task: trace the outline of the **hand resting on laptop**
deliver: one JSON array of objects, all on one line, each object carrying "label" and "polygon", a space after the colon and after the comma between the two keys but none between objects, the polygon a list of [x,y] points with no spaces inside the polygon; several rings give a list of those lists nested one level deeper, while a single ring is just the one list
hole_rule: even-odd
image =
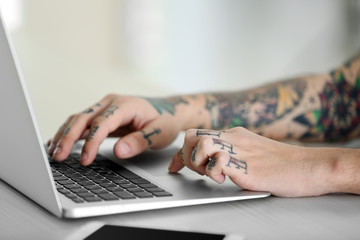
[{"label": "hand resting on laptop", "polygon": [[360,179],[358,175],[360,168],[360,149],[303,147],[280,142],[276,140],[291,139],[316,142],[343,141],[358,137],[360,133],[360,56],[333,71],[325,74],[304,76],[243,91],[223,93],[209,93],[162,98],[142,98],[111,94],[82,112],[70,116],[49,143],[50,151],[56,161],[64,160],[70,152],[75,141],[82,139],[86,140],[82,151],[81,164],[88,165],[92,162],[102,141],[107,137],[121,137],[114,146],[114,154],[120,158],[128,158],[136,155],[149,148],[161,148],[170,144],[180,131],[187,130],[183,148],[174,156],[169,168],[169,172],[178,172],[185,166],[220,183],[228,176],[238,186],[245,189],[259,191],[268,191],[277,196],[314,196],[335,192],[343,192],[360,194]]}]

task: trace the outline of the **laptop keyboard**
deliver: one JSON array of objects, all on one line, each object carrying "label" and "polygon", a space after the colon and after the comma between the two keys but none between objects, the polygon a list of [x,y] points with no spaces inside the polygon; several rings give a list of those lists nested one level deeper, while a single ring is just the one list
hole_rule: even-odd
[{"label": "laptop keyboard", "polygon": [[101,155],[98,155],[95,160],[90,166],[84,167],[79,164],[80,154],[72,153],[65,161],[61,162],[51,161],[50,164],[56,185],[57,191],[64,195],[76,203],[94,202],[107,201],[149,198],[158,197],[168,197],[173,195],[146,179],[119,165],[114,163]]}]

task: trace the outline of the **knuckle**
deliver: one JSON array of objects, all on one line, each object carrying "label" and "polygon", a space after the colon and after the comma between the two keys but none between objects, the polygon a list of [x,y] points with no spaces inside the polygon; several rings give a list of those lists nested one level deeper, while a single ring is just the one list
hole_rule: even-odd
[{"label": "knuckle", "polygon": [[185,142],[187,142],[191,141],[191,140],[195,134],[194,134],[196,130],[194,129],[189,129],[185,131]]},{"label": "knuckle", "polygon": [[240,126],[238,127],[236,127],[234,128],[235,132],[239,132],[240,133],[246,131],[246,129],[244,127]]},{"label": "knuckle", "polygon": [[108,94],[102,99],[106,100],[110,100],[118,97],[118,95],[114,93],[110,93]]},{"label": "knuckle", "polygon": [[210,146],[211,146],[213,142],[212,137],[208,136],[203,136],[199,141],[198,145],[199,149],[205,150],[206,149]]}]

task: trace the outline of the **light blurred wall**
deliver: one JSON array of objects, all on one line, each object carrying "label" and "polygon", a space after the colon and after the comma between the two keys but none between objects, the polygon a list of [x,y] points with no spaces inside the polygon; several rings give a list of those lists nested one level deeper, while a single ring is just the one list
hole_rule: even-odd
[{"label": "light blurred wall", "polygon": [[359,1],[351,0],[301,0],[244,1],[228,0],[221,1],[209,0],[186,1],[176,0],[119,0],[100,1],[96,0],[0,0],[0,6],[11,31],[15,46],[34,105],[44,138],[49,138],[70,114],[82,110],[109,92],[124,94],[154,96],[210,91],[242,89],[256,86],[263,83],[307,73],[323,72],[331,69],[344,61],[360,49]]}]

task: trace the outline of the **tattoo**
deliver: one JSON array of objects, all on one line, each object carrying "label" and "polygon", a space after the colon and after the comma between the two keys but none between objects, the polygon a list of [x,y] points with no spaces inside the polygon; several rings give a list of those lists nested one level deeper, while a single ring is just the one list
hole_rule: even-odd
[{"label": "tattoo", "polygon": [[230,155],[230,159],[227,165],[225,166],[230,167],[231,167],[230,164],[234,164],[236,167],[236,169],[244,169],[244,174],[247,174],[248,172],[247,167],[247,163],[245,161],[241,160],[239,160],[231,156]]},{"label": "tattoo", "polygon": [[191,160],[194,161],[195,161],[195,157],[198,147],[198,145],[196,145],[192,152],[191,156]]},{"label": "tattoo", "polygon": [[[89,109],[83,111],[82,113],[84,113],[89,114],[94,112],[94,109],[93,108],[89,108]],[[103,106],[99,103],[96,103],[95,106],[96,107],[100,107]]]},{"label": "tattoo", "polygon": [[143,98],[153,105],[153,107],[157,110],[159,114],[164,114],[162,113],[167,112],[171,114],[171,115],[175,115],[175,107],[180,104],[188,104],[187,100],[186,102],[182,97],[173,97],[169,98],[165,98],[167,99],[161,98]]},{"label": "tattoo", "polygon": [[66,127],[66,128],[63,133],[63,136],[67,135],[70,130],[70,126]]},{"label": "tattoo", "polygon": [[212,170],[216,164],[216,161],[217,159],[215,155],[214,157],[210,158],[209,157],[208,170]]},{"label": "tattoo", "polygon": [[89,114],[94,112],[95,111],[91,108],[88,109],[82,112],[88,114]]},{"label": "tattoo", "polygon": [[318,96],[321,102],[321,108],[309,111],[299,115],[292,120],[297,123],[306,126],[308,130],[301,137],[302,140],[313,140],[323,136],[324,140],[329,141],[341,141],[350,138],[356,128],[360,128],[360,69],[350,62],[345,65],[345,67],[341,67],[335,71],[331,72],[331,81],[327,82]]},{"label": "tattoo", "polygon": [[183,155],[183,149],[182,148],[176,153],[178,154],[176,155],[181,157],[181,161],[184,162]]},{"label": "tattoo", "polygon": [[89,133],[86,139],[86,142],[94,140],[93,139],[95,134],[99,128],[99,126],[97,125],[93,127]]},{"label": "tattoo", "polygon": [[213,138],[213,142],[214,146],[216,144],[221,145],[221,149],[224,150],[226,148],[228,148],[228,153],[232,154],[236,154],[233,150],[233,145],[230,143],[226,141],[219,139]]},{"label": "tattoo", "polygon": [[307,86],[305,81],[299,79],[295,79],[290,81],[270,85],[260,89],[256,89],[252,91],[239,92],[226,94],[212,94],[211,97],[215,100],[211,102],[211,101],[207,99],[205,108],[209,111],[212,117],[212,129],[221,129],[226,127],[231,128],[238,126],[242,126],[246,128],[257,128],[266,125],[268,125],[276,120],[281,118],[293,110],[299,104],[303,97],[303,94]]},{"label": "tattoo", "polygon": [[220,137],[221,133],[224,133],[225,131],[208,130],[207,130],[197,130],[196,135],[197,136],[205,135],[210,136],[215,136]]},{"label": "tattoo", "polygon": [[112,115],[114,115],[114,112],[120,107],[113,105],[112,105],[106,109],[100,116],[105,116],[107,118]]},{"label": "tattoo", "polygon": [[162,132],[161,131],[159,128],[155,128],[152,132],[146,134],[143,129],[142,131],[141,129],[141,131],[143,134],[144,140],[145,138],[148,142],[148,145],[152,145],[152,141],[150,139],[151,136],[155,134],[158,135]]}]

